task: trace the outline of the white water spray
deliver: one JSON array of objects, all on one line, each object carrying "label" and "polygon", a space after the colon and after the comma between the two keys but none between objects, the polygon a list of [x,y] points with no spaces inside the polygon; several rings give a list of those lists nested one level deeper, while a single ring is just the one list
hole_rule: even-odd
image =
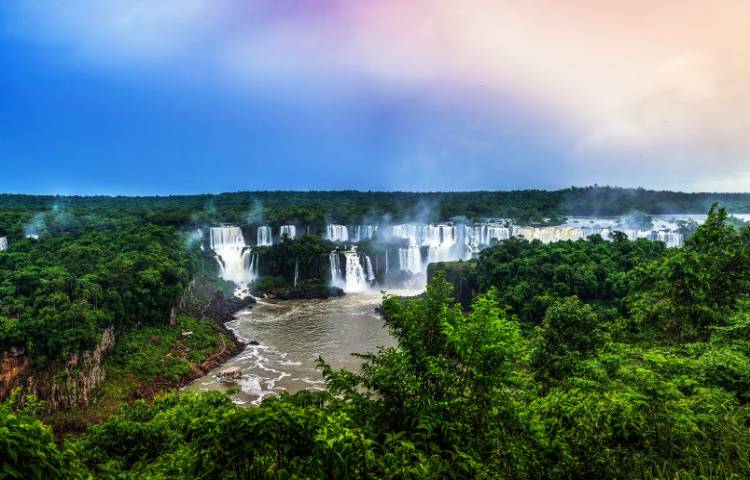
[{"label": "white water spray", "polygon": [[256,246],[271,246],[273,243],[273,238],[272,231],[271,227],[267,226],[262,226],[257,228],[257,239]]},{"label": "white water spray", "polygon": [[[365,273],[360,257],[356,250],[349,250],[341,252],[335,251],[329,254],[329,258],[331,273],[331,285],[343,289],[345,293],[362,292],[369,288],[368,277]],[[342,271],[340,260],[342,254],[345,261],[344,268]]]},{"label": "white water spray", "polygon": [[234,226],[212,227],[210,231],[210,247],[216,254],[220,270],[221,277],[238,285],[242,285],[254,281],[258,276],[258,267],[257,254],[253,255],[250,249],[246,244],[243,234],[239,227]]}]

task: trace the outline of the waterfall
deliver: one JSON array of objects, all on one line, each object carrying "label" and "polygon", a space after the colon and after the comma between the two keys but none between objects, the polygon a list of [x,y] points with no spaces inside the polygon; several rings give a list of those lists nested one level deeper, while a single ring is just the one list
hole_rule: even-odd
[{"label": "waterfall", "polygon": [[293,287],[297,287],[298,286],[299,276],[299,260],[297,257],[295,260],[294,275]]},{"label": "waterfall", "polygon": [[[334,251],[329,254],[329,259],[331,274],[331,284],[335,287],[342,288],[346,293],[359,292],[366,290],[368,287],[367,278],[360,260],[359,254],[354,249],[342,252]],[[341,270],[340,257],[343,253],[345,261],[344,270]]]},{"label": "waterfall", "polygon": [[423,268],[422,265],[421,250],[419,246],[415,245],[411,245],[408,247],[399,248],[399,270],[406,271],[415,274],[422,273]]},{"label": "waterfall", "polygon": [[[408,240],[409,246],[399,249],[399,262],[401,270],[413,273],[426,273],[426,268],[429,263],[448,261],[470,258],[471,252],[467,254],[466,241],[459,242],[459,235],[464,239],[465,231],[459,231],[457,226],[445,224],[404,224],[392,226],[392,236]],[[427,247],[427,260],[423,263],[421,253],[421,247]]]},{"label": "waterfall", "polygon": [[[574,241],[584,239],[584,232],[582,229],[565,227],[512,227],[512,236],[517,237],[522,237],[530,241],[539,240],[543,243],[547,243],[570,240]],[[603,239],[609,239],[610,231],[606,229],[599,231]]]},{"label": "waterfall", "polygon": [[345,275],[345,284],[344,291],[348,293],[355,292],[360,292],[366,290],[368,286],[364,270],[360,261],[359,254],[355,251],[344,251],[346,272]]},{"label": "waterfall", "polygon": [[388,275],[389,271],[389,264],[388,251],[386,248],[385,253],[385,275]]},{"label": "waterfall", "polygon": [[375,276],[373,270],[371,260],[369,256],[365,256],[366,273],[367,277],[366,277],[368,282],[371,283],[375,280]]},{"label": "waterfall", "polygon": [[673,248],[682,247],[684,243],[683,235],[679,233],[675,232],[669,232],[659,231],[656,236],[655,241],[660,241],[665,243],[668,248]]},{"label": "waterfall", "polygon": [[456,260],[461,258],[460,254],[456,249],[457,243],[456,226],[440,224],[442,225],[428,225],[426,229],[426,240],[428,248],[428,253],[427,264],[432,263]]},{"label": "waterfall", "polygon": [[329,254],[329,261],[331,276],[331,285],[343,289],[345,286],[344,279],[340,264],[340,257],[338,251],[334,251]]},{"label": "waterfall", "polygon": [[497,242],[503,240],[509,239],[512,235],[511,229],[502,225],[492,224],[479,224],[472,227],[466,227],[465,243],[469,246],[472,251],[476,252],[493,244],[493,241]]},{"label": "waterfall", "polygon": [[354,233],[350,240],[355,243],[363,240],[367,240],[372,239],[374,235],[378,228],[378,226],[372,225],[358,225],[354,227]]},{"label": "waterfall", "polygon": [[280,227],[280,238],[289,237],[287,238],[292,239],[296,238],[296,226],[292,225],[284,225]]},{"label": "waterfall", "polygon": [[326,232],[326,237],[329,241],[336,242],[349,242],[348,228],[344,225],[327,225]]},{"label": "waterfall", "polygon": [[[662,241],[670,248],[682,246],[685,242],[681,233],[666,230],[642,231],[630,229],[618,229],[616,221],[598,225],[593,224],[584,228],[580,226],[533,227],[519,226],[508,226],[498,223],[479,223],[472,226],[445,224],[401,224],[391,226],[391,235],[408,241],[408,247],[399,248],[399,269],[414,274],[425,274],[429,263],[463,260],[469,260],[481,250],[491,246],[495,243],[515,237],[521,237],[531,241],[538,240],[544,243],[583,240],[594,234],[600,234],[604,240],[610,241],[614,230],[620,230],[631,240],[642,238],[654,241]],[[426,258],[422,258],[422,248],[426,248]]]},{"label": "waterfall", "polygon": [[530,241],[538,240],[544,243],[549,243],[561,241],[569,241],[583,240],[593,235],[600,235],[603,240],[611,241],[615,231],[620,231],[630,240],[645,239],[651,241],[663,241],[668,248],[681,247],[684,243],[684,236],[678,232],[668,231],[625,229],[610,227],[603,228],[591,227],[582,228],[578,227],[515,227],[510,228],[510,237],[522,237]]},{"label": "waterfall", "polygon": [[0,238],[0,251],[6,250],[8,247],[8,242],[7,237],[3,236],[1,237]]},{"label": "waterfall", "polygon": [[233,226],[211,227],[210,232],[210,246],[217,256],[221,277],[228,281],[231,281],[239,285],[254,281],[258,276],[258,267],[257,254],[252,255],[250,249],[246,244],[242,232],[239,227]]},{"label": "waterfall", "polygon": [[271,246],[273,243],[272,229],[268,226],[262,226],[257,228],[257,239],[256,246]]},{"label": "waterfall", "polygon": [[252,282],[256,280],[259,276],[259,257],[258,253],[251,253],[245,256],[245,270],[247,273],[248,278],[248,282]]},{"label": "waterfall", "polygon": [[352,242],[355,243],[359,242],[361,238],[361,227],[362,226],[358,225],[354,227],[354,233],[351,239]]}]

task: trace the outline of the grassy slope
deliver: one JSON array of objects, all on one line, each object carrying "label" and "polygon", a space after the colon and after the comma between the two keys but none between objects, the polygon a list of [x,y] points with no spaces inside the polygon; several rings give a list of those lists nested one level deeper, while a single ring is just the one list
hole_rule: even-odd
[{"label": "grassy slope", "polygon": [[[234,341],[211,320],[198,320],[186,314],[178,316],[177,325],[148,326],[122,333],[118,338],[117,345],[105,361],[106,379],[96,390],[93,401],[89,406],[67,411],[53,413],[44,420],[58,432],[82,432],[88,424],[101,422],[113,414],[128,401],[138,398],[150,398],[156,393],[181,386],[193,378],[202,374],[201,365],[233,349]],[[183,338],[182,332],[191,331],[191,336]]]}]

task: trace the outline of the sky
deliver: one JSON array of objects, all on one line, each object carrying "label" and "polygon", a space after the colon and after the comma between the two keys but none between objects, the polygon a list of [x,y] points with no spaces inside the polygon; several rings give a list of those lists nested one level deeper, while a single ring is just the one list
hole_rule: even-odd
[{"label": "sky", "polygon": [[1,0],[0,5],[0,192],[74,194],[174,194],[266,189],[455,190],[547,188],[594,184],[692,191],[750,191],[750,0],[737,0],[313,0]]}]

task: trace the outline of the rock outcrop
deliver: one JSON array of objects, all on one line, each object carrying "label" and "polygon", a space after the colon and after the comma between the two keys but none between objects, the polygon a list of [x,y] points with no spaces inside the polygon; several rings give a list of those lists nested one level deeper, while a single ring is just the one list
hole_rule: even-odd
[{"label": "rock outcrop", "polygon": [[107,354],[115,345],[114,329],[110,327],[105,329],[95,349],[78,354],[72,354],[64,365],[48,365],[43,368],[30,368],[31,361],[25,353],[16,348],[3,353],[0,374],[0,397],[5,397],[14,387],[20,387],[24,393],[34,395],[37,399],[45,401],[46,410],[50,412],[85,406],[91,402],[94,390],[105,378],[104,360]]},{"label": "rock outcrop", "polygon": [[26,353],[24,349],[14,347],[4,352],[0,356],[0,399],[4,398],[9,394],[11,390],[17,383],[18,379],[22,377],[29,369],[31,364],[30,358]]}]

